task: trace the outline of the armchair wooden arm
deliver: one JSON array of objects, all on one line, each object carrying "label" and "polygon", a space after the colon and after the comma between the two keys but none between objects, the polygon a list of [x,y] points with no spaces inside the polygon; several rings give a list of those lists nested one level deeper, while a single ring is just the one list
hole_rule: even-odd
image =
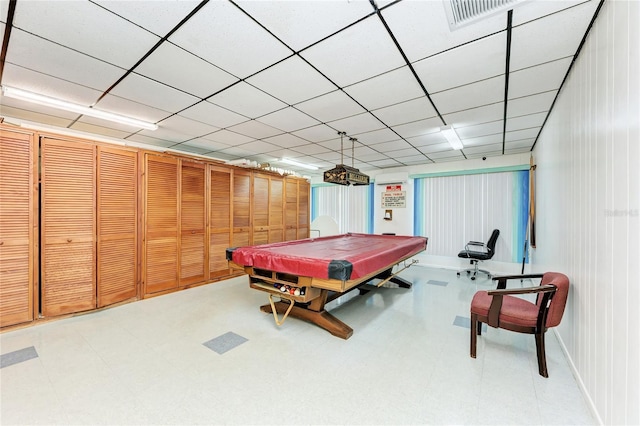
[{"label": "armchair wooden arm", "polygon": [[497,288],[502,289],[506,288],[506,282],[509,280],[519,279],[542,278],[544,274],[522,274],[518,275],[506,275],[494,277],[491,279],[498,282]]},{"label": "armchair wooden arm", "polygon": [[[499,289],[486,291],[488,295],[492,296],[492,299],[488,315],[488,325],[494,327],[499,327],[499,320],[500,312],[504,295],[543,294],[546,300],[543,300],[541,305],[546,308],[550,299],[557,288],[555,285],[549,284],[547,285],[515,289]],[[544,323],[543,315],[539,315],[538,321],[542,324]]]}]

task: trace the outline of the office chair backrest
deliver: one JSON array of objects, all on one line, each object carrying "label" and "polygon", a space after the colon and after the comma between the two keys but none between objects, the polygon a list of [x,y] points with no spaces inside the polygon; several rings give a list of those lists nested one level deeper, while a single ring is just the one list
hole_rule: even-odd
[{"label": "office chair backrest", "polygon": [[[555,285],[557,289],[550,303],[546,321],[546,328],[554,327],[560,324],[565,309],[569,286],[569,280],[567,276],[561,273],[553,272],[548,272],[543,275],[540,285],[550,284]],[[542,298],[538,298],[538,304]]]},{"label": "office chair backrest", "polygon": [[487,243],[487,247],[490,251],[493,254],[495,250],[495,246],[500,232],[498,229],[494,229]]}]

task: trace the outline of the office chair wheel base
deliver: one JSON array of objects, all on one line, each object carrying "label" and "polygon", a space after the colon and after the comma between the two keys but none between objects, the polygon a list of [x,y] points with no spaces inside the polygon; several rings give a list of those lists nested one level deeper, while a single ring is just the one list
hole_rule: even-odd
[{"label": "office chair wheel base", "polygon": [[471,280],[475,280],[476,278],[477,277],[473,276],[472,275]]},{"label": "office chair wheel base", "polygon": [[457,272],[457,276],[460,277],[460,272]]}]

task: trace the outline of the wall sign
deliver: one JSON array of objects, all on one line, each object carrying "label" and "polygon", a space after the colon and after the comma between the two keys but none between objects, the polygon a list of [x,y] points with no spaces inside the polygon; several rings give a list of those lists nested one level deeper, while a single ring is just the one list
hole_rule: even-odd
[{"label": "wall sign", "polygon": [[388,209],[393,208],[406,208],[406,191],[389,191],[381,193],[381,197],[382,203],[382,208]]}]

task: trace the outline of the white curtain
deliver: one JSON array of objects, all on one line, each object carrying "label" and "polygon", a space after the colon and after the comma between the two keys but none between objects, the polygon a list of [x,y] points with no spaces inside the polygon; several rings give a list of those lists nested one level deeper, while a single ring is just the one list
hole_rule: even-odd
[{"label": "white curtain", "polygon": [[528,209],[528,177],[522,171],[504,172],[420,178],[416,180],[416,203],[415,234],[429,237],[428,254],[447,256],[456,256],[469,240],[486,242],[494,229],[500,229],[500,234],[496,246],[496,250],[493,260],[508,262],[521,262],[526,229],[526,217]]},{"label": "white curtain", "polygon": [[359,233],[370,233],[372,224],[371,215],[372,210],[370,186],[351,186],[332,185],[328,186],[317,186],[312,188],[312,220],[319,216],[327,215],[333,218],[338,224],[340,233],[346,233],[350,232]]}]

